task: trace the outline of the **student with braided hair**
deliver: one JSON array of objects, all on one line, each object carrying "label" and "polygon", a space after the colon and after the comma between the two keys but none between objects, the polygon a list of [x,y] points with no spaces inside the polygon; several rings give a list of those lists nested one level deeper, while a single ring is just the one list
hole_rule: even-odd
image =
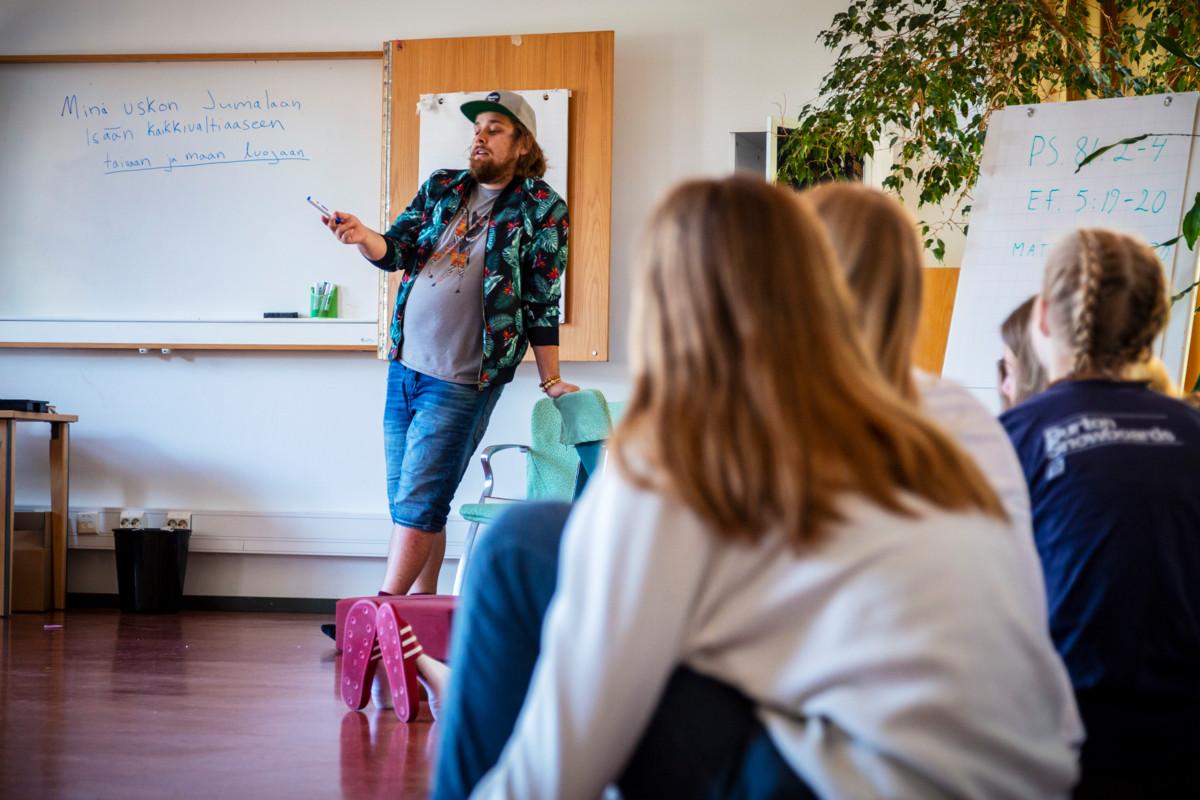
[{"label": "student with braided hair", "polygon": [[1081,756],[1082,778],[1075,797],[1200,797],[1200,494],[1194,485],[1200,472],[1200,412],[1139,382],[1123,380],[1134,366],[1150,360],[1152,344],[1167,322],[1168,302],[1163,270],[1150,248],[1129,236],[1105,230],[1079,230],[1055,248],[1048,257],[1042,293],[1035,302],[1031,332],[1034,348],[1051,384],[1048,389],[1006,412],[1000,419],[1012,439],[1030,487],[1034,534],[1046,582],[1051,635],[1069,671],[1088,735]]}]

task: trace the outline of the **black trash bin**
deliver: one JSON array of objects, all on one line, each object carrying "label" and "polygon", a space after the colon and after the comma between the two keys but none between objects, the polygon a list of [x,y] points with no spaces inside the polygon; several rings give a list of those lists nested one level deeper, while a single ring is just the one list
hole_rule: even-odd
[{"label": "black trash bin", "polygon": [[181,608],[191,530],[182,529],[118,529],[114,533],[120,607],[122,611],[145,613],[177,613]]}]

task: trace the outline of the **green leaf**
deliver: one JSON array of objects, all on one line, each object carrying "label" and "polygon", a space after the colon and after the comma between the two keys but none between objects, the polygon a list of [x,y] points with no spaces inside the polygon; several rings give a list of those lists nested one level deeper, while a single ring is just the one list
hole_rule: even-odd
[{"label": "green leaf", "polygon": [[933,255],[937,259],[938,263],[942,263],[944,261],[945,253],[945,244],[943,240],[937,239],[932,250]]},{"label": "green leaf", "polygon": [[1075,173],[1078,173],[1082,167],[1097,159],[1100,156],[1118,146],[1132,144],[1146,139],[1154,134],[1150,133],[1146,133],[1136,136],[1126,138],[1099,148],[1083,159],[1076,168]]},{"label": "green leaf", "polygon": [[1200,192],[1198,192],[1195,197],[1192,207],[1183,218],[1182,227],[1182,235],[1187,241],[1189,250],[1195,250],[1197,240],[1200,239]]},{"label": "green leaf", "polygon": [[1170,302],[1172,305],[1187,296],[1198,285],[1200,285],[1200,281],[1196,281],[1191,284],[1180,291],[1172,295]]},{"label": "green leaf", "polygon": [[1156,41],[1158,45],[1186,63],[1200,70],[1200,59],[1187,53],[1181,45],[1175,40],[1154,32],[1151,37]]}]

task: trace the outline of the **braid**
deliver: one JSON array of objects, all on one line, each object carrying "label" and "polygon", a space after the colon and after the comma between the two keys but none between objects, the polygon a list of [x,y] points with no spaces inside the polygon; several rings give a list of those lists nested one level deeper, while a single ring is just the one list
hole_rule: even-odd
[{"label": "braid", "polygon": [[1146,245],[1131,237],[1107,230],[1080,230],[1053,251],[1048,259],[1043,296],[1050,308],[1058,342],[1070,353],[1072,375],[1105,374],[1119,376],[1128,366],[1150,360],[1155,339],[1165,326],[1169,310],[1164,273],[1159,260]]},{"label": "braid", "polygon": [[1102,275],[1102,264],[1093,247],[1094,241],[1090,231],[1080,230],[1078,235],[1080,247],[1078,286],[1076,291],[1071,338],[1073,349],[1073,373],[1083,373],[1091,371],[1095,365],[1095,334],[1097,311]]},{"label": "braid", "polygon": [[1165,326],[1169,313],[1169,303],[1166,299],[1165,279],[1159,262],[1146,247],[1129,242],[1117,242],[1126,245],[1122,249],[1122,263],[1127,281],[1129,313],[1126,324],[1129,329],[1122,332],[1118,358],[1121,364],[1147,362],[1151,359],[1154,339]]}]

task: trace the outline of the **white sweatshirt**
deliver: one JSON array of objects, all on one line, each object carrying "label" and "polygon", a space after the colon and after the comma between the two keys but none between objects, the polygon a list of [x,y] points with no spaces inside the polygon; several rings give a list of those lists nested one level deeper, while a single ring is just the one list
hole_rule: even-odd
[{"label": "white sweatshirt", "polygon": [[1010,518],[1010,528],[1023,563],[1027,588],[1039,606],[1041,619],[1048,620],[1044,578],[1032,533],[1031,508],[1027,482],[1009,436],[997,419],[968,391],[959,384],[916,370],[915,377],[921,399],[921,407],[926,416],[941,426],[973,458],[996,493]]},{"label": "white sweatshirt", "polygon": [[820,796],[831,798],[1037,798],[1066,796],[1076,777],[1075,747],[1082,737],[1068,679],[1048,636],[1044,617],[1024,587],[1022,558],[1006,525],[978,514],[952,514],[909,501],[923,513],[917,518],[897,516],[853,496],[842,500],[844,518],[821,544],[799,556],[776,534],[753,546],[723,544],[690,510],[659,495],[635,489],[613,467],[594,479],[566,525],[558,584],[543,630],[543,650],[513,736],[473,796],[485,798],[596,798],[618,775],[635,747],[672,671],[681,664],[735,687],[758,704],[760,717],[783,756]]}]

